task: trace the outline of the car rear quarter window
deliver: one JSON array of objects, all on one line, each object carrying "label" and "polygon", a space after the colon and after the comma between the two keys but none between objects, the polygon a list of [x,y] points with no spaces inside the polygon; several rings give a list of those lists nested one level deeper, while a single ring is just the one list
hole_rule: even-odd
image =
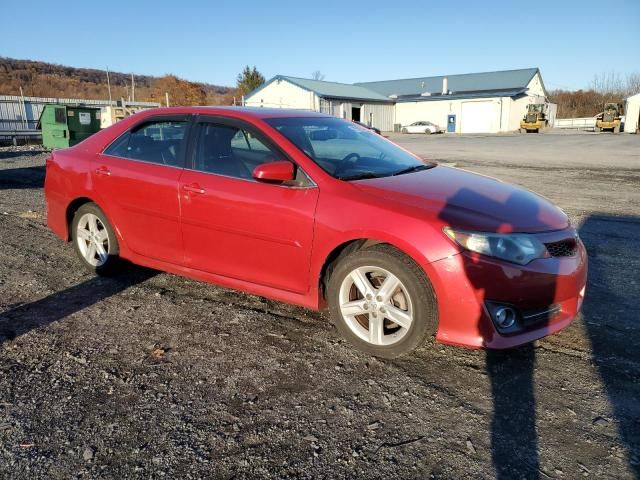
[{"label": "car rear quarter window", "polygon": [[105,154],[130,159],[171,166],[180,166],[179,151],[185,136],[187,125],[187,121],[164,121],[148,122],[131,131],[124,134],[111,144],[104,152]]},{"label": "car rear quarter window", "polygon": [[130,133],[126,132],[113,142],[105,149],[104,153],[108,155],[127,158],[128,146]]}]

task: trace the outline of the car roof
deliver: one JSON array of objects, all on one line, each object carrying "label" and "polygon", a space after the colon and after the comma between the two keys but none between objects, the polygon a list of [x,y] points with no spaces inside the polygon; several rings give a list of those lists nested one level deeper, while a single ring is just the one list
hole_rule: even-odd
[{"label": "car roof", "polygon": [[329,115],[307,110],[254,107],[216,106],[193,106],[191,107],[163,107],[146,110],[143,111],[147,115],[157,115],[188,114],[219,115],[240,118],[257,118],[261,119],[272,118],[305,117],[325,117],[333,118]]}]

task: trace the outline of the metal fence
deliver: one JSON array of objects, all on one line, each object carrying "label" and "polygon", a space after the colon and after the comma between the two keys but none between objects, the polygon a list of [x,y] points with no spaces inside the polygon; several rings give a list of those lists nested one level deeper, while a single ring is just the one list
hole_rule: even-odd
[{"label": "metal fence", "polygon": [[[3,136],[3,131],[26,130],[36,129],[38,121],[45,105],[53,103],[61,104],[91,106],[99,107],[114,106],[118,105],[116,101],[88,99],[58,98],[48,97],[29,97],[0,95],[0,136]],[[127,102],[127,106],[158,107],[161,105],[155,102]]]},{"label": "metal fence", "polygon": [[596,117],[586,117],[582,118],[556,119],[554,124],[554,128],[561,129],[588,130],[592,130],[595,129],[596,121]]}]

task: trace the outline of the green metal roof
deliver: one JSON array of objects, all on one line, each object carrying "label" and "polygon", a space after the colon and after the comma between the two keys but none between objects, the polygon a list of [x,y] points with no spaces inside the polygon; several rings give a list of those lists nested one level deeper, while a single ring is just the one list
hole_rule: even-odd
[{"label": "green metal roof", "polygon": [[362,86],[342,83],[308,79],[281,75],[277,75],[269,80],[264,85],[250,93],[246,96],[253,96],[263,88],[274,81],[283,80],[287,81],[304,89],[316,93],[318,96],[326,98],[339,98],[390,102],[389,98]]},{"label": "green metal roof", "polygon": [[526,88],[530,81],[539,70],[535,68],[477,73],[415,78],[372,82],[362,82],[354,84],[378,93],[388,98],[392,95],[403,96],[419,96],[426,92],[439,95],[442,91],[443,79],[448,78],[448,90],[455,94],[483,91],[521,89]]},{"label": "green metal roof", "polygon": [[[324,98],[350,99],[357,100],[388,102],[394,101],[398,98],[429,98],[420,95],[428,92],[435,96],[441,95],[444,77],[448,79],[448,89],[452,94],[462,97],[466,94],[476,94],[480,92],[498,92],[502,96],[513,96],[523,94],[532,78],[539,72],[538,68],[524,69],[427,77],[349,84],[308,79],[290,76],[278,75],[269,80],[259,88],[249,93],[247,97],[253,96],[268,85],[275,81],[285,80],[306,90],[311,91]],[[437,97],[432,100],[442,99]]]}]

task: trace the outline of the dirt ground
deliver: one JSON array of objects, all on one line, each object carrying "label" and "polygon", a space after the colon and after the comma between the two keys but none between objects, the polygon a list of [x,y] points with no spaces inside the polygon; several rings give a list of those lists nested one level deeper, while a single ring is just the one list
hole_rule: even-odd
[{"label": "dirt ground", "polygon": [[60,241],[44,226],[44,152],[0,148],[0,477],[13,479],[58,478],[480,478],[640,478],[640,161],[640,136],[579,134],[478,137],[399,137],[395,140],[422,155],[525,186],[550,198],[568,212],[589,250],[590,273],[584,312],[568,329],[533,346],[500,353],[468,350],[428,343],[409,358],[385,362],[357,352],[340,339],[325,315],[135,266],[115,278],[98,279],[83,272],[70,245]]}]

